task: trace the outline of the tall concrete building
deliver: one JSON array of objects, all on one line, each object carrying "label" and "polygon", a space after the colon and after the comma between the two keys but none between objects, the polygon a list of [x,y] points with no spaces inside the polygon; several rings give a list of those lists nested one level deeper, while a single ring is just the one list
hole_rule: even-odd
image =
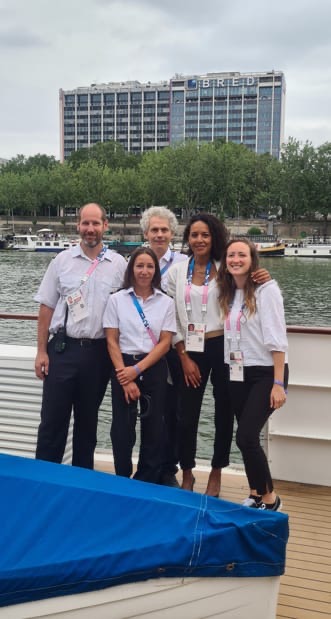
[{"label": "tall concrete building", "polygon": [[89,87],[81,87],[68,91],[60,90],[60,130],[61,160],[65,159],[75,150],[110,140],[116,140],[129,152],[157,151],[169,145],[191,139],[200,142],[211,142],[220,138],[237,143],[242,143],[257,153],[269,153],[278,158],[283,140],[286,87],[284,74],[278,70],[264,73],[212,73],[190,76],[177,75],[169,81],[143,84],[137,81],[101,84],[93,84]]}]

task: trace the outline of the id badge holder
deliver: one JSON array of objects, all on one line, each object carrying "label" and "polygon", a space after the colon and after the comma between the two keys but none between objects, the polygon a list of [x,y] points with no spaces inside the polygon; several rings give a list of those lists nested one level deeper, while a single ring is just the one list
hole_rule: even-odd
[{"label": "id badge holder", "polygon": [[230,381],[244,382],[244,374],[243,355],[242,351],[238,350],[230,353]]},{"label": "id badge holder", "polygon": [[205,333],[206,325],[203,323],[197,323],[189,322],[187,328],[186,332],[185,345],[185,349],[189,352],[204,352],[205,337]]},{"label": "id badge holder", "polygon": [[69,312],[72,319],[75,323],[80,321],[88,316],[88,310],[83,296],[81,290],[78,289],[66,297],[66,300],[68,307]]}]

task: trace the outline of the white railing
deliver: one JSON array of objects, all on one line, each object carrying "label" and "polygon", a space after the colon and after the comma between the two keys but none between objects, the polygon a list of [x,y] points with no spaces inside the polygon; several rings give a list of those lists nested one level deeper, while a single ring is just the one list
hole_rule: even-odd
[{"label": "white railing", "polygon": [[[274,479],[278,479],[331,486],[331,373],[330,368],[331,328],[316,328],[288,326],[289,344],[289,366],[290,370],[289,391],[286,405],[274,413],[268,423],[266,443],[267,453]],[[12,346],[0,344],[0,451],[20,455],[33,456],[40,413],[42,390],[42,383],[34,375],[34,359],[36,350],[34,346]],[[21,319],[37,320],[36,315],[0,314],[0,319]],[[71,436],[69,436],[65,460],[71,460]]]}]

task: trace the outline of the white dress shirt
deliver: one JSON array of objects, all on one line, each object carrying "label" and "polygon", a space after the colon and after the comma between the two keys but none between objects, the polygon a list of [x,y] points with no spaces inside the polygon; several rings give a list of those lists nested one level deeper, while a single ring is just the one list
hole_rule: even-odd
[{"label": "white dress shirt", "polygon": [[260,286],[255,290],[256,302],[256,312],[249,317],[247,310],[243,310],[244,314],[240,321],[240,335],[237,329],[237,319],[243,304],[243,290],[236,289],[234,300],[230,314],[230,330],[227,329],[227,321],[225,320],[224,355],[225,362],[229,363],[229,352],[240,349],[243,353],[244,366],[274,366],[272,351],[285,352],[285,359],[286,363],[288,346],[283,301],[281,292],[275,280],[271,280]]},{"label": "white dress shirt", "polygon": [[69,311],[67,325],[67,333],[69,337],[98,339],[104,337],[102,322],[103,315],[109,295],[120,288],[123,284],[123,279],[127,264],[124,258],[119,254],[110,250],[106,251],[100,262],[88,278],[86,282],[82,284],[82,280],[91,266],[93,260],[86,256],[81,246],[77,245],[58,254],[51,262],[44,276],[34,300],[55,310],[50,325],[50,333],[56,333],[64,323],[67,304],[66,297],[77,289],[81,289],[88,312],[88,316],[75,323],[72,319]]},{"label": "white dress shirt", "polygon": [[[160,258],[159,263],[160,268],[161,272],[161,284],[162,290],[167,291],[168,277],[168,271],[171,266],[179,262],[188,261],[188,256],[177,251],[172,250],[169,246],[164,255]],[[164,273],[162,274],[162,269],[165,269]]]},{"label": "white dress shirt", "polygon": [[[122,353],[131,354],[141,354],[148,353],[153,349],[154,345],[151,338],[131,297],[130,293],[133,292],[133,288],[121,290],[109,297],[104,315],[103,322],[104,328],[115,328],[119,330],[119,346]],[[156,288],[152,295],[144,301],[141,297],[136,296],[152,331],[157,341],[159,341],[161,331],[176,332],[176,328],[175,309],[173,300],[165,294]]]}]

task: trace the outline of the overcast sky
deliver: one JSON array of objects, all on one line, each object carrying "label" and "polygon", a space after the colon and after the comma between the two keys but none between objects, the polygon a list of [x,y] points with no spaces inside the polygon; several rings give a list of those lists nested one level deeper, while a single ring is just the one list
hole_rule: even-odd
[{"label": "overcast sky", "polygon": [[97,82],[123,81],[136,79],[142,82],[168,80],[178,72],[185,75],[227,71],[252,72],[280,70],[285,73],[287,88],[285,120],[285,140],[291,135],[303,142],[310,141],[316,146],[331,140],[331,0],[280,0],[273,2],[261,0],[0,0],[0,158],[10,158],[20,154],[27,156],[43,153],[59,158],[59,119],[58,88],[71,89]]}]

